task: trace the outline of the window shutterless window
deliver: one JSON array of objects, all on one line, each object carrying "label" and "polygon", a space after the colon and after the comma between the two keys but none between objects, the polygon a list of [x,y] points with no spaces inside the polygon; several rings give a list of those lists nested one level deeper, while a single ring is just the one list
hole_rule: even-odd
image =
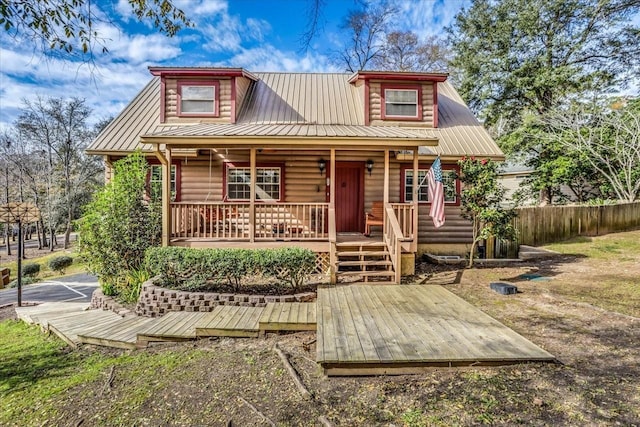
[{"label": "window shutterless window", "polygon": [[[149,195],[152,200],[162,200],[162,165],[152,164],[154,165],[150,165],[149,178]],[[171,201],[175,201],[177,193],[177,168],[175,164],[171,164]]]},{"label": "window shutterless window", "polygon": [[[445,203],[450,204],[457,204],[458,183],[456,177],[456,172],[453,170],[443,170],[443,182],[445,199]],[[428,169],[419,169],[417,183],[420,186],[418,190],[418,202],[431,202],[428,199],[428,182],[426,178]],[[404,169],[404,201],[409,202],[413,201],[413,188],[414,182],[412,169]]]},{"label": "window shutterless window", "polygon": [[[256,170],[256,192],[255,196],[256,200],[281,200],[281,180],[282,174],[281,167],[258,167]],[[228,200],[250,200],[250,167],[227,167],[226,186],[227,184],[226,192]]]},{"label": "window shutterless window", "polygon": [[385,89],[385,117],[414,118],[418,118],[419,105],[418,100],[418,89]]},{"label": "window shutterless window", "polygon": [[205,116],[218,117],[219,93],[219,82],[202,82],[196,81],[194,82],[178,82],[178,91],[179,115],[192,116]]}]

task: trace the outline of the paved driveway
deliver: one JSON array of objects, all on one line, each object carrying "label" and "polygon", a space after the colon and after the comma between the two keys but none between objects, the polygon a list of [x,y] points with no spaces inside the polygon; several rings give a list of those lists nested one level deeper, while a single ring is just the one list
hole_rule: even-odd
[{"label": "paved driveway", "polygon": [[[65,301],[84,302],[90,301],[92,293],[98,286],[97,279],[93,276],[84,273],[62,277],[55,280],[48,280],[31,285],[23,286],[22,293],[22,302],[38,302]],[[11,303],[17,302],[17,288],[6,289],[0,290],[0,306]]]}]

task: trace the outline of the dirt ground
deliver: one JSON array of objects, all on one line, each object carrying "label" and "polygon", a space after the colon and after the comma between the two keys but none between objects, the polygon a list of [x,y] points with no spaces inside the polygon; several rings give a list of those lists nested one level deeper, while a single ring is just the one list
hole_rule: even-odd
[{"label": "dirt ground", "polygon": [[[464,269],[423,264],[419,266],[427,285],[440,284],[558,357],[558,364],[520,364],[502,367],[434,368],[425,374],[408,376],[349,378],[326,378],[315,362],[315,347],[303,345],[315,337],[314,333],[301,333],[256,339],[202,340],[194,343],[158,345],[146,350],[150,355],[173,353],[181,362],[167,367],[141,366],[135,370],[114,369],[111,387],[105,387],[109,372],[100,381],[88,382],[67,391],[60,398],[59,413],[47,425],[214,425],[311,425],[321,425],[318,417],[325,417],[334,426],[515,425],[640,425],[640,253],[632,250],[622,259],[561,255],[539,262],[507,267]],[[276,342],[283,349],[313,397],[309,401],[302,398],[272,347]],[[518,285],[519,293],[507,297],[489,290],[489,281],[505,280]],[[78,350],[88,353],[117,351],[88,346]],[[0,310],[0,319],[7,314],[11,310]],[[640,238],[640,231],[630,236]]]}]

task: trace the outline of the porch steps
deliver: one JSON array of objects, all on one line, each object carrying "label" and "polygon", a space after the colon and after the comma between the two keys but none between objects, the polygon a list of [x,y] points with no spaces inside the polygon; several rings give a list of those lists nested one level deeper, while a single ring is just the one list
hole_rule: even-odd
[{"label": "porch steps", "polygon": [[[388,250],[384,242],[358,241],[353,242],[341,242],[336,244],[336,275],[338,282],[388,284],[394,284],[395,274]],[[352,279],[360,279],[355,281]]]}]

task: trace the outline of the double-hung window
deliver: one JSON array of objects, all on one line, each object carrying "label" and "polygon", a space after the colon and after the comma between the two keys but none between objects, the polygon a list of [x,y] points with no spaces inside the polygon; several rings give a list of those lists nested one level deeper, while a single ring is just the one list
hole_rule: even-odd
[{"label": "double-hung window", "polygon": [[180,82],[178,87],[179,107],[179,115],[190,116],[218,116],[219,85],[218,82]]},{"label": "double-hung window", "polygon": [[[422,203],[431,202],[428,198],[428,181],[426,177],[428,169],[418,169],[417,180],[414,180],[413,169],[404,169],[404,192],[403,194],[405,202],[413,202],[413,187],[416,181],[418,186],[418,201]],[[446,204],[457,204],[458,202],[457,195],[459,191],[458,186],[458,181],[456,178],[456,172],[453,170],[445,170],[443,172],[444,199]]]},{"label": "double-hung window", "polygon": [[[149,172],[149,195],[152,200],[157,201],[162,200],[162,166],[157,164],[151,164]],[[171,201],[175,201],[177,194],[177,166],[173,163],[171,166]]]},{"label": "double-hung window", "polygon": [[[278,166],[271,167],[256,167],[256,192],[255,196],[256,200],[281,200],[282,182],[282,168]],[[250,200],[250,167],[235,167],[227,166],[226,179],[226,195],[228,200]]]},{"label": "double-hung window", "polygon": [[418,87],[408,87],[406,88],[384,88],[384,107],[383,118],[388,119],[413,120],[421,120],[421,105],[420,101],[421,91]]}]

